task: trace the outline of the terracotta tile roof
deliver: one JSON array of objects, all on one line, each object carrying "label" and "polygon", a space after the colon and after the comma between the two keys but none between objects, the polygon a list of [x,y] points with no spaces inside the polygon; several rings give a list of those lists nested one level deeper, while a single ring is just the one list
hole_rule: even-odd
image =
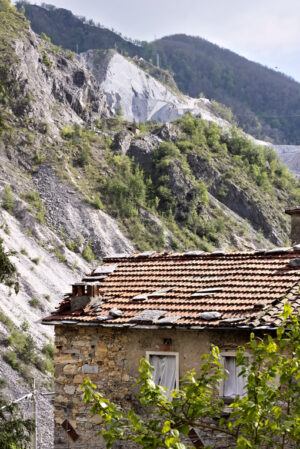
[{"label": "terracotta tile roof", "polygon": [[84,289],[89,285],[96,285],[97,293],[88,304],[71,313],[71,304],[75,297],[67,294],[56,312],[42,321],[45,323],[61,321],[73,321],[117,326],[158,325],[181,327],[207,326],[220,327],[260,326],[275,327],[281,322],[277,314],[282,310],[284,302],[289,300],[296,310],[300,310],[299,284],[300,280],[300,249],[284,248],[269,251],[260,251],[249,253],[219,253],[203,254],[193,252],[181,254],[175,253],[145,253],[113,258],[106,258],[103,265],[85,277],[86,283],[80,284]]}]

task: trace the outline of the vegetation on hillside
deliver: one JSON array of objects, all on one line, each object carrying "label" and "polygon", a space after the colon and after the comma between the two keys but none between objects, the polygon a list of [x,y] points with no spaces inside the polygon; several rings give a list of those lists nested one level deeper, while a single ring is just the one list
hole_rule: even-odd
[{"label": "vegetation on hillside", "polygon": [[10,365],[14,370],[18,371],[25,380],[29,381],[33,379],[32,366],[33,366],[44,374],[53,374],[53,344],[45,344],[41,351],[38,348],[34,340],[30,334],[28,323],[25,319],[20,329],[16,326],[8,316],[0,309],[0,322],[4,325],[7,330],[8,334],[2,341],[3,350],[1,351],[1,355],[4,361]]},{"label": "vegetation on hillside", "polygon": [[83,17],[78,18],[69,11],[45,4],[41,7],[20,0],[18,7],[24,6],[26,17],[30,20],[33,30],[40,34],[44,32],[49,36],[55,44],[74,51],[81,52],[95,48],[105,49],[116,48],[120,53],[130,56],[138,55],[155,64],[156,60],[156,54],[159,52],[161,67],[174,74],[175,81],[182,92],[196,98],[201,94],[229,107],[237,118],[238,126],[258,138],[263,139],[271,138],[276,143],[300,144],[300,84],[289,77],[256,63],[252,62],[228,50],[219,47],[203,39],[184,35],[169,36],[151,43],[135,41],[124,38],[114,30],[112,31]]},{"label": "vegetation on hillside", "polygon": [[[208,170],[215,170],[222,181],[214,195],[223,203],[229,187],[234,184],[250,195],[251,200],[267,211],[272,210],[278,216],[278,201],[282,203],[282,211],[287,203],[294,204],[300,202],[300,193],[299,184],[279,161],[276,154],[273,150],[255,145],[234,127],[229,134],[213,123],[208,123],[187,113],[183,118],[176,121],[174,125],[178,130],[178,137],[174,142],[165,141],[152,153],[148,169],[143,169],[135,160],[115,151],[112,140],[115,134],[126,126],[121,117],[117,117],[95,123],[99,130],[105,131],[106,135],[76,126],[64,128],[62,134],[64,141],[64,160],[74,179],[81,172],[80,188],[88,203],[96,208],[103,209],[118,219],[122,226],[140,249],[163,249],[168,243],[174,248],[201,248],[207,250],[220,246],[226,240],[230,240],[233,229],[242,234],[246,231],[221,211],[210,198],[208,192],[217,186],[209,176],[200,175],[195,168],[195,158],[201,164],[207,164]],[[155,134],[160,128],[158,124],[139,125],[143,133]],[[283,233],[285,223],[279,221]],[[153,221],[153,217],[159,218],[160,223]],[[182,180],[182,185],[178,185],[178,180]],[[168,237],[168,232],[172,232],[172,237]],[[141,133],[138,138],[144,138]]]},{"label": "vegetation on hillside", "polygon": [[[26,107],[14,109],[14,103],[27,102],[21,92],[17,93],[18,85],[11,80],[5,87],[12,116],[14,143],[19,139],[22,156],[33,173],[40,164],[47,163],[55,167],[59,176],[76,187],[86,202],[96,209],[105,210],[119,221],[123,231],[130,237],[139,249],[156,249],[171,248],[175,249],[198,248],[208,250],[222,246],[229,248],[242,245],[235,240],[235,236],[247,241],[247,226],[225,210],[227,206],[239,215],[239,202],[230,197],[231,191],[235,191],[241,201],[250,203],[257,207],[260,218],[255,221],[249,213],[240,214],[242,218],[247,218],[255,231],[251,230],[251,236],[256,232],[259,240],[263,234],[277,245],[278,239],[270,237],[273,225],[282,242],[287,231],[286,221],[278,210],[279,203],[283,211],[288,204],[296,204],[299,199],[299,184],[278,161],[273,151],[255,146],[234,128],[229,132],[224,132],[218,126],[187,115],[174,123],[176,138],[166,139],[153,151],[148,152],[148,166],[141,166],[115,147],[114,141],[117,133],[130,126],[120,116],[96,121],[92,124],[67,126],[61,128],[61,138],[49,145],[49,127],[35,139],[32,131],[27,130]],[[12,22],[11,27],[0,31],[7,38],[8,48],[15,35],[15,30],[26,38],[26,20],[13,8],[8,8],[4,14],[4,23]],[[30,190],[23,196],[32,214],[42,223],[47,223],[48,218],[38,193]],[[138,126],[140,134],[130,138],[142,141],[145,134],[151,139],[160,133],[160,125],[150,123]],[[44,34],[40,44],[43,62],[47,60],[49,52],[59,53],[60,49],[49,42],[49,38]],[[81,252],[87,260],[92,260],[98,255],[89,239],[84,242]],[[215,102],[214,107],[220,110],[222,114],[234,122],[234,118],[227,109]],[[11,212],[13,206],[11,192],[6,192],[5,203]],[[11,136],[7,129],[4,133],[4,139],[11,145]],[[58,15],[62,11],[52,7],[51,11],[35,7]],[[72,248],[71,235],[64,241]],[[4,52],[1,60],[11,57]],[[146,51],[154,51],[149,44]]]},{"label": "vegetation on hillside", "polygon": [[92,20],[88,20],[81,16],[77,17],[68,10],[56,7],[50,4],[42,4],[42,7],[30,4],[25,1],[18,1],[16,5],[18,9],[24,8],[26,17],[30,20],[33,31],[39,34],[44,33],[51,38],[52,42],[57,45],[61,45],[66,49],[76,52],[83,52],[93,48],[110,49],[115,48],[122,52],[133,56],[136,51],[136,46],[115,32],[103,27]]},{"label": "vegetation on hillside", "polygon": [[2,283],[10,287],[13,287],[16,293],[17,293],[19,289],[18,276],[17,271],[15,265],[11,262],[9,257],[14,254],[13,253],[5,251],[5,249],[3,245],[3,240],[0,239],[0,283]]},{"label": "vegetation on hillside", "polygon": [[[21,411],[19,409],[17,404],[7,402],[4,398],[2,393],[0,390],[0,445],[1,449],[25,449],[30,447],[31,439],[31,434],[34,430],[34,422],[30,419],[23,419]],[[2,388],[6,384],[6,381],[1,378],[0,380]]]},{"label": "vegetation on hillside", "polygon": [[238,119],[238,125],[251,134],[260,139],[271,138],[277,143],[300,144],[300,138],[299,126],[300,120],[300,84],[288,77],[271,69],[250,61],[228,50],[219,47],[203,39],[184,35],[175,35],[156,40],[155,45],[161,57],[162,66],[172,71],[176,82],[181,91],[194,97],[198,97],[201,92],[208,98],[216,100],[230,108]]}]

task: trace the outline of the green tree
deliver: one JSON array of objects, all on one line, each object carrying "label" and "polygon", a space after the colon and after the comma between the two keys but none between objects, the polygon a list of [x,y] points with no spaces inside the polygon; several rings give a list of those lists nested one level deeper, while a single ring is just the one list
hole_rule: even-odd
[{"label": "green tree", "polygon": [[247,378],[246,393],[244,397],[237,396],[229,406],[232,410],[228,417],[224,417],[224,402],[216,393],[226,374],[220,362],[218,347],[213,347],[210,354],[204,356],[201,370],[198,374],[193,371],[188,372],[182,380],[180,388],[167,393],[166,389],[153,383],[150,364],[143,358],[140,364],[140,376],[138,382],[141,386],[139,396],[140,404],[147,410],[142,416],[131,410],[125,410],[120,406],[103,397],[101,393],[95,391],[95,386],[87,379],[83,385],[85,402],[91,405],[91,414],[100,414],[103,420],[102,434],[109,448],[117,440],[134,441],[140,448],[168,448],[183,449],[187,447],[182,441],[192,428],[220,432],[230,437],[231,441],[230,447],[238,449],[259,449],[296,447],[300,440],[300,336],[299,318],[292,314],[291,307],[286,304],[283,315],[283,324],[278,328],[275,338],[269,335],[261,339],[252,335],[249,344],[238,351],[237,363],[241,368],[241,375]]},{"label": "green tree", "polygon": [[34,422],[30,419],[22,419],[17,405],[12,403],[8,404],[4,399],[2,394],[0,392],[0,445],[1,449],[24,449],[30,447],[30,436],[34,429]]}]

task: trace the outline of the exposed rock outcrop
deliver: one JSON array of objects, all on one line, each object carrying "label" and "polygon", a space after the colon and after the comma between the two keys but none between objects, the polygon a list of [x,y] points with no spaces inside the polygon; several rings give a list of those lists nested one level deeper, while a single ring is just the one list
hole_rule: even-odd
[{"label": "exposed rock outcrop", "polygon": [[99,50],[90,50],[85,53],[80,54],[79,61],[91,71],[99,82],[105,93],[108,104],[116,113],[121,111],[126,120],[140,122],[154,121],[161,122],[167,122],[180,117],[189,111],[194,115],[199,116],[207,120],[211,120],[228,126],[228,123],[217,117],[210,111],[208,99],[195,99],[179,94],[162,84],[132,62],[112,50],[107,51]]},{"label": "exposed rock outcrop", "polygon": [[111,112],[107,106],[105,96],[99,85],[91,73],[75,60],[71,52],[58,51],[53,45],[37,36],[29,29],[21,39],[16,39],[14,43],[14,50],[19,62],[11,67],[9,76],[17,85],[19,101],[13,107],[13,111],[16,116],[23,117],[26,113],[26,119],[35,122],[37,128],[44,125],[52,128],[52,133],[61,128],[63,124],[90,122],[102,116],[109,116]]},{"label": "exposed rock outcrop", "polygon": [[206,161],[194,155],[189,155],[188,159],[193,172],[196,178],[204,180],[208,184],[208,189],[211,194],[239,216],[246,220],[258,231],[262,231],[269,240],[276,245],[280,245],[280,234],[276,230],[275,222],[277,221],[276,215],[270,216],[270,214],[266,214],[262,208],[255,201],[250,194],[243,190],[228,179],[224,178],[218,170],[214,168]]},{"label": "exposed rock outcrop", "polygon": [[122,233],[116,221],[103,211],[95,209],[84,201],[75,190],[62,183],[57,177],[54,170],[48,165],[42,165],[33,177],[33,181],[39,192],[48,212],[49,224],[53,227],[57,234],[63,232],[68,240],[79,240],[82,244],[90,239],[92,248],[98,256],[106,256],[118,253],[131,253],[134,249],[132,244]]}]

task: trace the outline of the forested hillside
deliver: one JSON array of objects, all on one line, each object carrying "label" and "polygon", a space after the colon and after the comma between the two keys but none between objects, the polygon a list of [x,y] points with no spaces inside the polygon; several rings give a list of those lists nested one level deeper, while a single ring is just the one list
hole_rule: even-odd
[{"label": "forested hillside", "polygon": [[195,98],[202,94],[207,98],[214,99],[232,109],[239,126],[249,133],[260,139],[270,139],[277,144],[300,144],[300,84],[284,75],[261,65],[250,61],[228,50],[219,47],[201,38],[182,35],[177,35],[165,37],[152,43],[129,41],[118,34],[83,18],[77,18],[69,11],[48,5],[44,8],[22,2],[18,2],[19,7],[24,6],[26,17],[30,20],[33,30],[39,33],[45,32],[56,45],[80,52],[95,48],[107,49],[116,48],[122,53],[130,56],[139,55],[154,62],[158,51],[162,67],[171,71],[181,91]]},{"label": "forested hillside", "polygon": [[296,143],[300,141],[300,84],[284,75],[261,65],[250,61],[228,50],[219,47],[203,39],[184,35],[173,35],[154,42],[160,54],[163,65],[173,71],[175,80],[182,91],[196,98],[201,93],[230,107],[238,119],[238,123],[245,131],[262,139],[270,137],[276,142]]},{"label": "forested hillside", "polygon": [[64,48],[69,49],[75,52],[83,52],[95,48],[107,49],[116,48],[131,55],[136,54],[136,45],[127,41],[115,32],[96,24],[91,20],[87,20],[83,17],[76,17],[72,12],[65,9],[55,7],[47,4],[42,4],[46,7],[40,7],[20,0],[17,4],[18,9],[24,7],[26,16],[30,21],[32,30],[39,34],[44,33],[49,36],[54,44],[60,45]]}]

